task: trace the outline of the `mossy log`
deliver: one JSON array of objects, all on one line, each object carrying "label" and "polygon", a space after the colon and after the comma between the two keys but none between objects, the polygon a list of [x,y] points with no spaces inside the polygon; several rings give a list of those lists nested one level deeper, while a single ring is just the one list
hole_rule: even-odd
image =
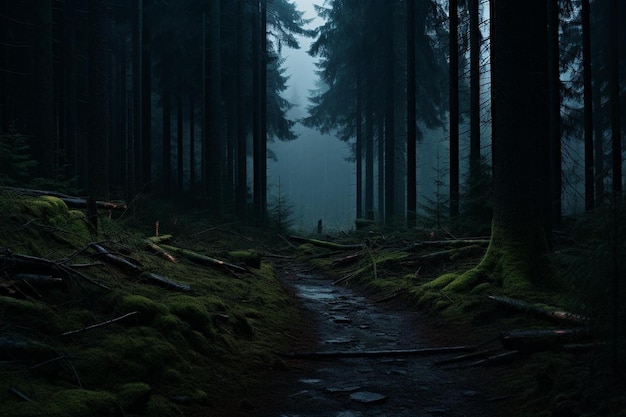
[{"label": "mossy log", "polygon": [[362,244],[342,244],[334,242],[327,241],[302,237],[292,235],[288,237],[291,238],[290,239],[300,243],[307,243],[315,246],[322,247],[330,249],[339,250],[356,250],[363,249],[364,245]]},{"label": "mossy log", "polygon": [[247,272],[247,270],[240,266],[207,256],[200,254],[190,250],[176,247],[168,245],[161,245],[162,248],[168,251],[180,254],[189,259],[200,264],[215,266],[228,269],[235,271],[242,272]]},{"label": "mossy log", "polygon": [[543,351],[558,348],[565,344],[589,339],[591,335],[589,328],[581,327],[582,328],[560,329],[548,329],[528,330],[512,331],[501,334],[502,345],[506,349],[526,351]]},{"label": "mossy log", "polygon": [[171,262],[176,263],[177,261],[174,257],[158,245],[149,239],[146,239],[145,241],[149,248],[154,252],[163,258]]},{"label": "mossy log", "polygon": [[160,275],[146,271],[145,271],[143,267],[128,260],[120,256],[111,253],[101,245],[97,243],[91,243],[90,246],[97,250],[100,255],[110,262],[126,272],[137,277],[142,277],[153,283],[170,289],[182,291],[190,291],[192,288],[185,284],[178,283]]},{"label": "mossy log", "polygon": [[[58,198],[65,202],[68,207],[77,208],[87,208],[88,204],[88,198],[83,197],[73,196],[66,194],[52,191],[31,189],[11,187],[0,187],[0,189],[14,192],[20,194],[39,197],[40,196],[50,196]],[[127,205],[123,202],[95,201],[97,209],[116,210],[127,210]]]},{"label": "mossy log", "polygon": [[496,302],[509,308],[542,316],[552,320],[580,325],[585,325],[589,323],[589,318],[583,315],[582,315],[560,310],[554,307],[530,303],[522,300],[501,296],[490,295],[488,298]]}]

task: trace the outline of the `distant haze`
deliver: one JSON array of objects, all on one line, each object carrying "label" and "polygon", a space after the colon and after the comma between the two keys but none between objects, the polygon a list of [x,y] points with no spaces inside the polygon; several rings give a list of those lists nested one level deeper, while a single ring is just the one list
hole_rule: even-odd
[{"label": "distant haze", "polygon": [[[318,219],[323,221],[325,232],[353,229],[356,208],[355,173],[355,164],[345,161],[350,154],[347,144],[330,135],[322,135],[315,130],[307,128],[298,123],[294,129],[300,138],[292,142],[274,142],[269,145],[279,161],[268,161],[268,191],[270,204],[278,193],[279,183],[281,192],[293,207],[293,228],[304,233],[314,232]],[[286,73],[289,77],[288,87],[284,95],[286,99],[296,105],[289,114],[292,120],[297,120],[307,115],[308,97],[316,82],[314,59],[307,54],[312,39],[300,38],[300,50],[284,49]],[[304,19],[316,18],[308,28],[316,28],[321,22],[314,10],[313,4],[322,4],[324,0],[295,0],[298,10],[305,12]]]}]

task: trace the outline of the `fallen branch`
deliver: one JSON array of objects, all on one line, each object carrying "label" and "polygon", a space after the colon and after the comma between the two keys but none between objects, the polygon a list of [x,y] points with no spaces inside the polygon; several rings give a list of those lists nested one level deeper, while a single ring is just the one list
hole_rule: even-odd
[{"label": "fallen branch", "polygon": [[308,359],[312,360],[319,359],[361,358],[362,357],[378,357],[401,356],[423,356],[471,351],[475,349],[473,346],[455,346],[451,347],[430,348],[412,349],[390,350],[366,351],[342,351],[287,353],[281,356],[292,359]]},{"label": "fallen branch", "polygon": [[489,350],[483,350],[461,355],[451,358],[439,361],[434,363],[436,365],[447,365],[462,362],[479,358],[483,358],[483,359],[487,358],[494,353],[501,349],[491,349]]},{"label": "fallen branch", "polygon": [[66,336],[83,332],[108,325],[119,321],[138,313],[138,311],[133,311],[122,316],[103,322],[99,323],[79,329],[66,332],[61,334],[61,336]]},{"label": "fallen branch", "polygon": [[190,250],[185,249],[167,245],[161,245],[162,248],[171,252],[177,253],[191,260],[201,264],[221,267],[240,272],[247,272],[247,270],[240,266],[233,264],[214,258],[199,254]]},{"label": "fallen branch", "polygon": [[404,250],[410,251],[419,250],[425,247],[454,247],[475,245],[486,246],[489,244],[490,240],[488,239],[448,239],[444,240],[422,241],[412,244]]},{"label": "fallen branch", "polygon": [[525,301],[502,296],[490,295],[489,298],[497,303],[516,310],[536,314],[558,321],[571,323],[579,325],[584,325],[588,324],[590,319],[586,316],[559,310],[553,307],[529,303]]},{"label": "fallen branch", "polygon": [[481,366],[485,366],[500,365],[512,362],[520,357],[522,353],[517,350],[512,350],[488,357],[484,359],[473,362],[468,365],[470,367]]},{"label": "fallen branch", "polygon": [[506,349],[532,351],[543,351],[557,348],[565,344],[589,339],[591,334],[588,328],[574,328],[572,329],[550,329],[532,330],[514,331],[503,333],[501,337],[502,346]]},{"label": "fallen branch", "polygon": [[315,239],[311,239],[292,235],[288,237],[291,238],[290,239],[300,243],[306,243],[311,244],[315,246],[338,250],[352,250],[363,249],[364,244],[341,244],[333,242]]}]

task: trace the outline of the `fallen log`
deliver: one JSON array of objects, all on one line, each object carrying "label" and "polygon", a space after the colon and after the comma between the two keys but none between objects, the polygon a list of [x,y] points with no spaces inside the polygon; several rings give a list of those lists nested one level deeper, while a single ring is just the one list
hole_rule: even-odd
[{"label": "fallen log", "polygon": [[139,275],[144,272],[143,268],[139,265],[131,262],[125,258],[113,254],[101,245],[95,242],[89,244],[103,257],[111,263],[128,272],[134,274]]},{"label": "fallen log", "polygon": [[333,242],[316,239],[312,239],[298,236],[291,235],[289,237],[290,239],[300,243],[306,243],[311,244],[315,246],[338,250],[354,250],[363,249],[364,245],[362,244],[341,244]]},{"label": "fallen log", "polygon": [[582,315],[560,310],[554,307],[530,303],[525,301],[502,296],[489,295],[488,298],[506,307],[520,311],[532,313],[554,320],[564,322],[580,325],[585,325],[589,323],[589,317]]},{"label": "fallen log", "polygon": [[243,272],[247,272],[247,270],[240,266],[233,264],[214,258],[197,253],[189,250],[168,245],[160,245],[163,249],[180,254],[189,259],[200,264],[208,265],[212,266],[216,266],[229,269],[234,271]]},{"label": "fallen log", "polygon": [[416,242],[409,246],[404,250],[409,251],[413,251],[420,250],[426,247],[454,247],[475,245],[486,246],[489,244],[490,240],[488,239],[477,238],[475,239],[450,239],[426,241],[422,241]]},{"label": "fallen log", "polygon": [[[66,194],[53,191],[42,190],[10,187],[2,186],[0,189],[10,191],[21,194],[38,197],[39,196],[50,196],[58,198],[65,202],[68,207],[77,208],[87,208],[88,204],[88,198],[84,197],[73,196]],[[119,202],[99,201],[95,201],[96,206],[98,209],[117,210],[127,210],[127,203]]]},{"label": "fallen log", "polygon": [[139,276],[142,278],[145,278],[150,281],[162,287],[178,291],[191,291],[191,287],[189,285],[176,282],[169,279],[161,275],[154,273],[149,272],[145,272]]},{"label": "fallen log", "polygon": [[175,263],[177,262],[175,258],[170,254],[158,245],[149,239],[146,239],[145,241],[149,248],[154,252],[163,258],[171,262]]},{"label": "fallen log", "polygon": [[589,339],[591,336],[590,328],[582,327],[581,328],[561,329],[549,329],[527,330],[512,331],[501,334],[501,340],[503,348],[512,350],[533,351],[543,351],[558,348],[565,344],[576,342]]},{"label": "fallen log", "polygon": [[304,359],[317,360],[330,359],[353,358],[381,357],[406,356],[423,356],[473,351],[476,348],[472,346],[453,346],[451,347],[428,348],[414,349],[382,350],[372,351],[335,351],[313,352],[306,352],[284,353],[280,356],[291,359]]}]

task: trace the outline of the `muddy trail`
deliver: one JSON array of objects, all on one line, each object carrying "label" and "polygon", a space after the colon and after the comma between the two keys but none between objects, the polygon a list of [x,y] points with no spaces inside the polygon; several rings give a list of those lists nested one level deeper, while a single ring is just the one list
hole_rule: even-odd
[{"label": "muddy trail", "polygon": [[[294,289],[297,298],[310,322],[311,328],[304,331],[303,339],[297,349],[304,349],[315,355],[297,355],[286,359],[289,370],[267,388],[275,397],[270,408],[253,414],[260,416],[301,417],[358,417],[381,416],[413,417],[448,416],[500,416],[497,410],[503,400],[494,387],[495,378],[486,376],[485,370],[469,367],[441,366],[438,362],[463,353],[458,352],[422,354],[421,350],[439,347],[433,345],[428,336],[430,324],[424,322],[424,316],[405,308],[374,302],[345,286],[332,286],[333,279],[304,266],[284,265],[279,267],[279,274],[287,285]],[[388,353],[361,357],[357,352],[375,352]]]}]

